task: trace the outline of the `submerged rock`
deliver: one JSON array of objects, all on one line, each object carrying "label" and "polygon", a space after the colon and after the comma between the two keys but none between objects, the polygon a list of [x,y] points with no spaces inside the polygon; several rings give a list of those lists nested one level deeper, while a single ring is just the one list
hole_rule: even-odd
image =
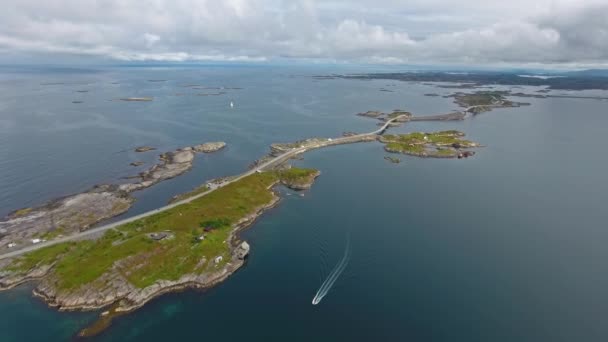
[{"label": "submerged rock", "polygon": [[145,152],[153,150],[156,150],[156,148],[148,146],[140,146],[135,148],[135,152],[140,152],[138,153]]}]

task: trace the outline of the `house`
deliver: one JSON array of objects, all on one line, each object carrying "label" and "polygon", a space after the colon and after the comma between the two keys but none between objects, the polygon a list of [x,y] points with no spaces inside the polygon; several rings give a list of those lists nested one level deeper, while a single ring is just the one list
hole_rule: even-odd
[{"label": "house", "polygon": [[217,256],[214,260],[214,261],[216,265],[220,263],[223,259],[223,256]]},{"label": "house", "polygon": [[37,238],[35,239],[33,239],[31,240],[32,244],[36,244],[41,242],[42,240]]},{"label": "house", "polygon": [[205,239],[205,235],[203,234],[204,235],[200,235],[198,238],[199,241],[203,241]]},{"label": "house", "polygon": [[12,243],[12,242],[8,244],[8,248],[12,248],[16,246],[16,243]]}]

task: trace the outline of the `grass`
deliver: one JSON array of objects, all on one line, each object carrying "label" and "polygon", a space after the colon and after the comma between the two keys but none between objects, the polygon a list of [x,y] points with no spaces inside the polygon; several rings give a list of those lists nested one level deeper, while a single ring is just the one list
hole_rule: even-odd
[{"label": "grass", "polygon": [[[230,248],[228,239],[233,228],[231,224],[237,222],[246,216],[252,214],[259,208],[271,202],[274,196],[269,187],[284,179],[295,181],[311,175],[315,170],[293,168],[282,172],[256,173],[226,186],[193,201],[154,215],[129,223],[108,231],[99,239],[60,244],[44,248],[25,255],[14,262],[8,269],[15,271],[25,271],[37,266],[57,262],[50,273],[56,277],[58,288],[62,290],[76,289],[84,285],[99,286],[104,285],[99,279],[115,265],[131,284],[142,289],[160,280],[178,280],[183,274],[200,273],[221,267],[230,260]],[[150,239],[146,234],[159,231],[171,231],[174,237],[156,241]],[[197,241],[192,236],[201,236],[205,225],[214,225],[215,230],[205,233],[205,240]],[[212,260],[218,256],[223,256],[223,261],[217,265]]]},{"label": "grass", "polygon": [[302,180],[306,180],[318,171],[314,169],[300,168],[291,168],[286,170],[277,171],[278,175],[280,179],[286,182],[296,182]]},{"label": "grass", "polygon": [[[474,142],[460,138],[465,134],[455,130],[446,130],[430,133],[416,132],[405,134],[387,134],[381,137],[381,141],[386,144],[386,150],[394,152],[399,152],[409,154],[419,154],[426,151],[429,146],[447,146],[458,145],[465,148],[477,146]],[[436,152],[429,153],[443,156],[454,155],[454,151],[450,150],[439,150]]]},{"label": "grass", "polygon": [[458,153],[454,150],[450,149],[439,149],[441,150],[437,150],[433,153],[439,156],[456,156],[457,154]]},{"label": "grass", "polygon": [[37,266],[42,266],[51,264],[56,261],[59,256],[70,251],[70,250],[74,243],[61,243],[31,252],[16,260],[7,267],[7,271],[26,272]]},{"label": "grass", "polygon": [[412,145],[404,143],[399,143],[391,142],[386,145],[387,149],[390,151],[405,153],[408,153],[417,154],[425,152],[426,148],[422,145]]},{"label": "grass", "polygon": [[170,200],[170,203],[174,203],[193,196],[206,192],[210,189],[209,188],[207,184],[203,184],[205,185],[200,186],[193,190],[189,192],[175,196],[174,198]]}]

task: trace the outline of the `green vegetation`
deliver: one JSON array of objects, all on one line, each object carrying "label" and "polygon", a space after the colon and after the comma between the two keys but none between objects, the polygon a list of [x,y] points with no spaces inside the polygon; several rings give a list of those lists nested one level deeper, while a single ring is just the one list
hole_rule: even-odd
[{"label": "green vegetation", "polygon": [[32,208],[21,208],[23,209],[16,210],[13,214],[12,216],[17,217],[25,216],[33,210]]},{"label": "green vegetation", "polygon": [[31,252],[20,258],[7,267],[7,270],[21,272],[26,272],[37,266],[49,265],[56,261],[59,256],[70,251],[71,247],[73,247],[74,243],[61,243]]},{"label": "green vegetation", "polygon": [[228,226],[232,223],[228,219],[224,218],[218,218],[216,219],[215,219],[204,221],[199,224],[199,227],[204,228],[209,227],[214,229],[223,227]]},{"label": "green vegetation", "polygon": [[437,156],[444,156],[457,157],[458,155],[458,154],[455,150],[451,149],[439,149],[434,152]]},{"label": "green vegetation", "polygon": [[[256,173],[219,189],[193,201],[142,219],[128,223],[108,231],[99,239],[60,244],[44,248],[25,255],[14,261],[9,270],[24,272],[38,265],[56,263],[50,273],[56,277],[59,289],[66,290],[76,289],[85,284],[96,286],[104,284],[96,282],[114,266],[136,287],[143,288],[152,284],[161,279],[168,280],[177,280],[184,274],[204,272],[222,266],[230,260],[230,248],[228,239],[232,230],[232,224],[272,202],[274,196],[270,188],[279,181],[286,179],[297,181],[303,177],[309,177],[315,170],[294,168],[277,172]],[[174,238],[157,241],[149,238],[147,234],[160,231],[172,231]],[[201,235],[206,226],[214,226],[213,230],[205,233],[205,239],[193,244],[193,238]],[[223,261],[217,265],[209,261],[218,256],[223,256]]]},{"label": "green vegetation", "polygon": [[50,240],[65,234],[65,231],[63,227],[57,227],[57,228],[47,232],[40,236],[41,239],[46,240]]},{"label": "green vegetation", "polygon": [[479,91],[472,94],[459,93],[452,95],[455,99],[455,102],[459,105],[463,107],[467,107],[478,106],[474,112],[479,112],[491,110],[492,106],[509,107],[518,105],[510,101],[506,100],[505,95],[509,94],[508,92],[500,91]]},{"label": "green vegetation", "polygon": [[277,171],[279,177],[282,181],[289,182],[296,182],[302,180],[306,180],[318,171],[314,169],[304,168],[290,168],[283,170]]},{"label": "green vegetation", "polygon": [[169,203],[173,203],[194,196],[208,191],[209,189],[208,185],[206,184],[200,186],[189,192],[177,195],[169,201]]},{"label": "green vegetation", "polygon": [[402,143],[392,142],[386,145],[386,150],[390,152],[397,152],[409,154],[420,154],[425,152],[426,150],[424,146],[425,145],[418,145]]},{"label": "green vegetation", "polygon": [[429,133],[415,132],[407,134],[401,134],[395,135],[388,134],[381,137],[381,142],[386,143],[385,150],[391,152],[408,154],[417,156],[438,157],[454,157],[459,156],[455,149],[475,147],[479,145],[471,141],[463,139],[464,133],[454,130],[441,131]]}]

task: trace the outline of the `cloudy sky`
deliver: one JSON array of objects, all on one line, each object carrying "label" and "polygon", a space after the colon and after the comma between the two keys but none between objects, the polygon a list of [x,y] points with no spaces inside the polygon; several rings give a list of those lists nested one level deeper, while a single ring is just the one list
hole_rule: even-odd
[{"label": "cloudy sky", "polygon": [[16,63],[23,57],[53,60],[76,58],[92,60],[140,61],[251,61],[300,60],[361,63],[484,64],[579,66],[608,66],[608,0],[258,0],[96,0],[3,0],[0,15],[0,54],[5,62],[14,59]]}]

